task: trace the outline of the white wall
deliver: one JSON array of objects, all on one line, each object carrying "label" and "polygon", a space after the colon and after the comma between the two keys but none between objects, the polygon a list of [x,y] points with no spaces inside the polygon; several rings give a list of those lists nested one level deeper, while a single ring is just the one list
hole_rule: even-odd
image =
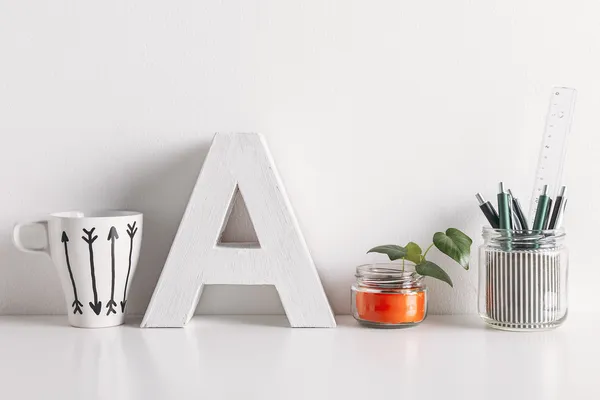
[{"label": "white wall", "polygon": [[[571,310],[596,312],[596,290],[600,277],[596,252],[600,220],[598,176],[600,87],[600,25],[596,22],[600,7],[595,2],[531,0],[466,1],[206,1],[109,0],[99,2],[56,0],[0,1],[0,181],[2,185],[0,221],[0,313],[64,313],[59,282],[48,259],[15,251],[8,238],[14,221],[39,217],[49,212],[81,208],[129,208],[145,212],[145,235],[140,265],[131,291],[130,312],[144,312],[214,131],[259,131],[267,138],[335,312],[349,313],[349,291],[355,265],[378,258],[364,255],[372,245],[413,240],[426,245],[434,232],[451,226],[463,229],[479,243],[482,219],[473,194],[480,190],[491,199],[502,179],[528,203],[551,85],[573,86],[580,90],[566,176],[571,194],[566,221],[571,251]],[[204,293],[200,312],[280,312],[275,290],[211,288]],[[455,281],[455,289],[431,281],[432,313],[475,312],[477,268],[467,271],[437,256]],[[245,227],[229,231],[230,236],[248,236]]]}]

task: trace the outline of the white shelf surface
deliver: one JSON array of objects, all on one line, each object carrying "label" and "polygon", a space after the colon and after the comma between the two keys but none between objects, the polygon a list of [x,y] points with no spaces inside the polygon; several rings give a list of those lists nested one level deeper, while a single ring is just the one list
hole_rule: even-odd
[{"label": "white shelf surface", "polygon": [[554,331],[527,333],[504,332],[486,328],[476,315],[464,316],[430,316],[418,327],[397,330],[380,330],[360,327],[349,316],[337,316],[338,327],[331,329],[291,329],[284,316],[197,316],[185,329],[139,329],[137,318],[122,327],[90,330],[68,327],[65,316],[45,317],[12,316],[0,318],[0,387],[2,399],[128,399],[262,399],[362,399],[366,400],[387,399],[512,399],[600,399],[600,382],[598,364],[600,357],[600,316],[571,316],[564,326]]}]

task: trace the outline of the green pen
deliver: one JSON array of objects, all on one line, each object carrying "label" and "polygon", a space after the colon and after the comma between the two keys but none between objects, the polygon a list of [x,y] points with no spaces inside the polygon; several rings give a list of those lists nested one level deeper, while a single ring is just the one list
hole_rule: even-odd
[{"label": "green pen", "polygon": [[504,187],[503,182],[499,182],[499,192],[497,196],[498,200],[499,226],[500,229],[512,230],[512,216],[510,200],[509,194],[504,191]]},{"label": "green pen", "polygon": [[546,216],[544,224],[543,230],[547,230],[549,226],[549,224],[551,217],[552,204],[553,202],[551,198],[549,198],[549,199],[546,212]]},{"label": "green pen", "polygon": [[550,198],[547,194],[548,190],[548,185],[544,185],[542,193],[539,197],[534,221],[532,228],[535,231],[539,231],[543,230],[546,224],[548,217],[549,206],[550,202]]}]

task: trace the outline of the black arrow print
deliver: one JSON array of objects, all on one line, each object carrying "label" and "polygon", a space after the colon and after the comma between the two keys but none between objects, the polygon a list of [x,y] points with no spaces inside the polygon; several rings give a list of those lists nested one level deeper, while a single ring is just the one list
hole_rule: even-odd
[{"label": "black arrow print", "polygon": [[93,228],[90,230],[83,229],[83,231],[87,236],[87,238],[82,235],[82,238],[88,245],[90,260],[90,267],[92,283],[92,288],[94,297],[94,301],[88,303],[96,315],[100,314],[102,306],[102,302],[98,301],[98,297],[96,285],[96,281],[94,261],[93,246],[94,241],[97,239],[98,235],[92,236],[94,231],[97,228]]},{"label": "black arrow print", "polygon": [[130,238],[129,262],[128,270],[126,278],[125,286],[123,296],[123,301],[120,302],[122,312],[124,313],[126,305],[127,300],[126,299],[128,283],[132,262],[132,258],[133,240],[138,230],[136,227],[136,222],[133,222],[133,225],[127,224],[127,233]]},{"label": "black arrow print", "polygon": [[73,314],[78,314],[76,313],[82,314],[82,310],[83,304],[78,300],[78,296],[75,282],[70,263],[68,251],[68,244],[69,239],[65,231],[62,232],[61,242],[63,242],[67,267],[72,285],[75,299],[71,306],[74,307]]},{"label": "black arrow print", "polygon": [[107,239],[111,241],[111,269],[112,273],[111,290],[111,296],[110,300],[107,304],[108,311],[107,312],[107,316],[112,313],[116,314],[115,308],[117,304],[114,300],[115,278],[115,240],[119,238],[116,228],[113,225],[110,229]]}]

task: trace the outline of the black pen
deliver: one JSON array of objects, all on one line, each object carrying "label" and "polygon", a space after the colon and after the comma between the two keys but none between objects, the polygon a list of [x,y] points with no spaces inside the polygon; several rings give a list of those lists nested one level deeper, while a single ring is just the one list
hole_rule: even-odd
[{"label": "black pen", "polygon": [[479,203],[480,208],[493,229],[499,229],[499,218],[498,214],[491,203],[489,201],[485,201],[484,197],[479,193],[475,195]]},{"label": "black pen", "polygon": [[555,203],[550,220],[548,227],[548,229],[555,229],[559,228],[566,205],[566,198],[565,200],[566,192],[566,186],[562,186],[558,195],[556,198]]},{"label": "black pen", "polygon": [[513,210],[521,226],[520,229],[525,230],[529,230],[526,218],[522,210],[522,208],[519,201],[513,194],[511,190],[509,188],[508,192],[512,198]]}]

